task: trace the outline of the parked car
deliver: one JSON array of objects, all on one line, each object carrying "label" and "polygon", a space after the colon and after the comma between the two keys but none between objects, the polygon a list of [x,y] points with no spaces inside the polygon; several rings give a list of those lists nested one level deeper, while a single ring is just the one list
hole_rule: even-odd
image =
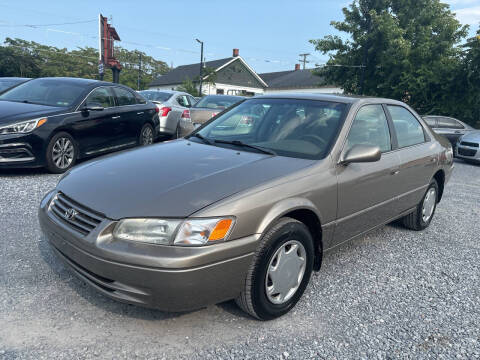
[{"label": "parked car", "polygon": [[462,136],[458,141],[456,145],[455,154],[456,152],[456,157],[460,158],[468,162],[480,163],[480,130],[474,130],[476,131],[471,131]]},{"label": "parked car", "polygon": [[30,78],[14,77],[0,77],[0,94],[22,83],[30,80]]},{"label": "parked car", "polygon": [[432,129],[434,131],[438,134],[445,136],[449,140],[453,147],[454,147],[460,137],[465,134],[476,129],[468,125],[457,119],[449,117],[441,116],[427,115],[429,116],[423,116],[423,118]]},{"label": "parked car", "polygon": [[192,108],[190,112],[191,117],[194,127],[197,127],[209,120],[214,116],[231,106],[245,99],[245,98],[240,96],[220,95],[207,95],[200,99]]},{"label": "parked car", "polygon": [[158,132],[159,126],[157,107],[130,89],[121,85],[85,79],[67,78],[39,78],[24,83],[0,95],[0,168],[11,167],[46,167],[50,172],[59,173],[66,171],[74,165],[77,159],[90,157],[134,146],[151,144]]},{"label": "parked car", "polygon": [[194,98],[189,94],[184,92],[169,90],[145,90],[138,92],[143,96],[154,103],[159,108],[160,126],[160,135],[170,138],[176,138],[181,137],[189,133],[193,130],[193,125],[190,116],[190,109],[196,102]]},{"label": "parked car", "polygon": [[[112,156],[96,162],[79,166],[60,180],[56,188],[45,196],[40,205],[39,218],[42,229],[56,253],[79,277],[107,296],[125,302],[172,311],[189,310],[235,298],[242,309],[258,319],[272,319],[288,312],[302,296],[313,270],[319,271],[324,252],[398,218],[410,229],[421,230],[429,226],[453,167],[452,147],[446,139],[435,134],[413,110],[402,102],[384,99],[299,94],[295,95],[272,95],[248,99],[226,111],[185,138]],[[236,119],[248,116],[259,106],[267,109],[246,132]]]}]

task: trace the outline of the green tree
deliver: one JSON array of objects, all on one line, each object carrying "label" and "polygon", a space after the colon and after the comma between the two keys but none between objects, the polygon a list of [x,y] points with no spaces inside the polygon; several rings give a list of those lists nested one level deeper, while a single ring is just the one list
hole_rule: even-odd
[{"label": "green tree", "polygon": [[345,21],[332,21],[332,26],[339,31],[348,34],[345,38],[330,35],[320,39],[310,41],[318,51],[330,55],[326,66],[316,73],[337,84],[348,93],[361,94],[394,98],[406,101],[421,113],[448,113],[453,107],[452,86],[458,73],[461,62],[461,49],[458,45],[467,34],[469,26],[463,26],[458,22],[448,6],[437,0],[354,0],[349,7],[343,9]]},{"label": "green tree", "polygon": [[[0,46],[0,76],[49,77],[63,76],[68,77],[76,77],[98,79],[98,51],[93,47],[78,48],[74,50],[62,49],[44,45],[31,41],[7,38],[3,46]],[[117,58],[123,66],[119,82],[137,90],[138,70],[140,55],[142,59],[140,88],[144,89],[154,79],[160,75],[166,73],[169,69],[166,63],[155,59],[142,52],[129,50],[119,47],[115,49]],[[104,80],[112,82],[112,72],[106,68]]]},{"label": "green tree", "polygon": [[197,97],[200,96],[199,91],[196,85],[192,80],[188,79],[185,79],[182,84],[179,86],[177,88],[178,91],[182,91],[188,93],[193,96]]}]

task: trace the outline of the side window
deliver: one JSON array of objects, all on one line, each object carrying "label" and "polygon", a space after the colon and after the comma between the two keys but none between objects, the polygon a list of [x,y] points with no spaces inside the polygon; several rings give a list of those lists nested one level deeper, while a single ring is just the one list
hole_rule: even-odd
[{"label": "side window", "polygon": [[137,103],[137,101],[134,95],[129,91],[125,89],[119,87],[115,87],[114,90],[117,98],[118,106],[133,105]]},{"label": "side window", "polygon": [[388,105],[389,112],[390,112],[395,129],[397,137],[399,149],[400,148],[413,145],[425,142],[425,135],[422,127],[418,120],[414,117],[412,113],[405,108],[400,106]]},{"label": "side window", "polygon": [[364,105],[358,112],[354,120],[347,139],[347,149],[349,149],[355,145],[367,145],[378,146],[383,153],[391,150],[391,142],[390,133],[386,116],[382,106],[380,105]]},{"label": "side window", "polygon": [[189,104],[186,96],[185,95],[181,95],[176,98],[178,99],[176,99],[180,106],[187,107],[189,107]]},{"label": "side window", "polygon": [[147,102],[147,101],[141,94],[137,93],[135,93],[136,101],[137,99],[137,104],[146,104]]},{"label": "side window", "polygon": [[111,92],[109,88],[103,87],[96,89],[92,91],[85,101],[85,105],[88,106],[101,106],[105,108],[113,107],[114,105],[114,100]]},{"label": "side window", "polygon": [[195,98],[191,96],[188,96],[189,101],[191,106],[195,105],[197,101],[196,99],[195,101]]},{"label": "side window", "polygon": [[455,125],[454,128],[457,129],[465,129],[465,126],[459,121],[455,121]]}]

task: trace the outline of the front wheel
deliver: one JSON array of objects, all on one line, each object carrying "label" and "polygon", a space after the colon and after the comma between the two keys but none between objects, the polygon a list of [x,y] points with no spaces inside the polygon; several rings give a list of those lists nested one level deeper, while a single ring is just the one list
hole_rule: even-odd
[{"label": "front wheel", "polygon": [[146,123],[142,128],[139,137],[139,141],[138,141],[140,146],[143,146],[152,144],[154,140],[154,132],[153,128],[150,124]]},{"label": "front wheel", "polygon": [[236,302],[244,311],[261,320],[269,320],[281,316],[293,308],[302,295],[309,281],[313,267],[314,255],[313,239],[307,227],[302,223],[294,219],[285,217],[281,219],[263,236],[246,277],[243,290]]},{"label": "front wheel", "polygon": [[47,168],[51,173],[62,173],[68,170],[74,165],[78,155],[77,146],[72,136],[65,132],[61,132],[54,135],[47,146],[46,158]]},{"label": "front wheel", "polygon": [[438,201],[438,194],[439,194],[437,181],[434,179],[432,179],[421,201],[413,212],[407,215],[402,219],[404,226],[410,229],[418,231],[425,229],[429,226],[433,218],[436,208]]}]

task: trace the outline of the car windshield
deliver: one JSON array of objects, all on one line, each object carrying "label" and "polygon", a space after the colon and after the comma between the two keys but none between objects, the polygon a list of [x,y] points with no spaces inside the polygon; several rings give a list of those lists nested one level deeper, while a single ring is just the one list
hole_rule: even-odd
[{"label": "car windshield", "polygon": [[17,79],[0,79],[0,92],[1,92],[25,80]]},{"label": "car windshield", "polygon": [[151,101],[157,101],[162,102],[166,101],[172,97],[174,95],[171,93],[169,93],[157,91],[140,91],[139,93],[145,98]]},{"label": "car windshield", "polygon": [[207,96],[200,99],[193,107],[198,108],[221,109],[225,109],[244,99],[240,97],[220,95],[213,95],[211,96]]},{"label": "car windshield", "polygon": [[209,143],[216,146],[235,147],[241,147],[248,151],[256,151],[253,147],[266,150],[281,156],[295,157],[309,159],[321,159],[327,155],[343,123],[347,105],[343,103],[325,101],[290,99],[250,99],[234,107],[199,129],[197,137],[195,134],[189,138],[194,141]]},{"label": "car windshield", "polygon": [[85,90],[85,87],[81,84],[63,81],[59,79],[35,79],[22,84],[0,95],[0,100],[14,101],[52,106],[66,107],[72,106],[79,98]]}]

